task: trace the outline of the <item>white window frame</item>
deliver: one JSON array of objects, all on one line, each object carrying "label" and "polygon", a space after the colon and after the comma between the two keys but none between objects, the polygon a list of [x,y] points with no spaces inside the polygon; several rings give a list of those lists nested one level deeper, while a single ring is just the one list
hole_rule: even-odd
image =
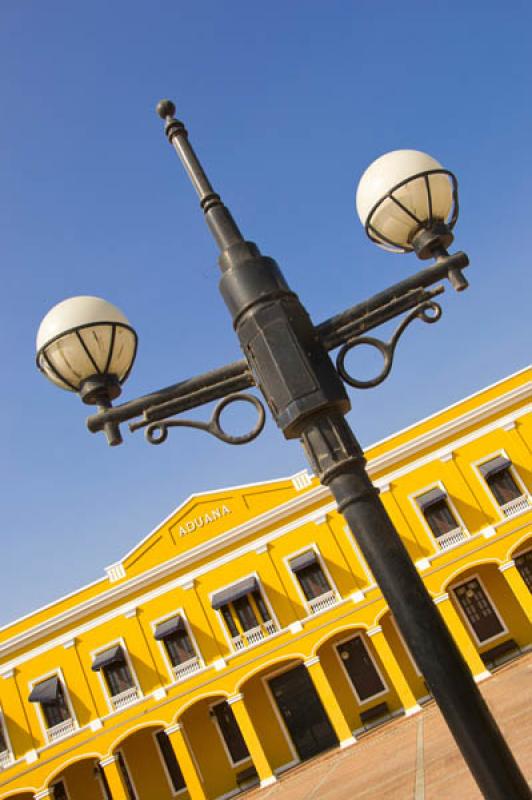
[{"label": "white window frame", "polygon": [[169,789],[172,796],[176,797],[187,792],[187,786],[185,780],[185,786],[177,791],[174,789],[172,779],[157,739],[157,734],[162,732],[165,733],[164,728],[152,732],[154,745],[159,757],[167,780]]},{"label": "white window frame", "polygon": [[[144,696],[123,637],[121,637],[103,645],[92,651],[90,651],[91,665],[99,654],[115,646],[120,645],[124,654],[131,675],[138,694],[136,702],[142,699]],[[112,697],[106,681],[101,669],[96,672],[110,713],[110,714],[121,713],[122,709],[115,709],[112,701]]]},{"label": "white window frame", "polygon": [[482,465],[500,456],[510,461],[508,469],[513,479],[517,486],[521,491],[523,496],[527,497],[530,504],[530,495],[528,490],[518,473],[511,458],[503,448],[485,456],[471,463],[473,469],[485,492],[489,498],[501,521],[506,521],[510,518],[505,516],[500,505],[496,499],[480,469]]},{"label": "white window frame", "polygon": [[[65,700],[73,722],[75,731],[79,730],[79,725],[70,697],[67,685],[61,667],[57,668],[32,680],[28,684],[30,691],[30,695],[34,687],[48,679],[54,677],[59,677]],[[35,707],[45,746],[50,746],[58,742],[49,743],[48,739],[48,730],[45,717],[42,708],[41,702],[31,702],[30,705]],[[66,735],[64,738],[68,738]]]},{"label": "white window frame", "polygon": [[418,502],[424,495],[434,489],[439,489],[444,493],[446,502],[459,527],[467,540],[471,535],[449,494],[442,480],[438,480],[410,494],[409,493],[408,498],[416,514],[429,538],[434,543],[435,554],[439,554],[458,546],[463,543],[463,541],[442,550],[438,543],[438,537],[435,536]]},{"label": "white window frame", "polygon": [[70,800],[71,797],[67,782],[65,777],[63,774],[63,777],[61,777],[56,780],[52,783],[50,785],[50,790],[53,790],[54,786],[55,786],[60,783],[62,783],[64,787],[67,800]]},{"label": "white window frame", "polygon": [[[211,718],[219,736],[230,765],[232,767],[238,767],[252,760],[251,754],[244,758],[238,761],[233,761],[231,754],[220,727],[218,719],[213,709],[215,706],[220,705],[224,702],[228,702],[226,698],[221,700],[217,700],[208,706],[209,717]],[[239,730],[238,722],[233,711],[233,716],[235,716],[235,721]],[[240,732],[243,738],[241,730]]]},{"label": "white window frame", "polygon": [[171,661],[164,640],[155,640],[155,633],[157,626],[164,622],[177,616],[183,620],[185,626],[186,632],[192,643],[199,662],[198,672],[205,667],[205,663],[198,646],[197,641],[192,632],[190,625],[182,608],[180,608],[151,622],[152,635],[162,654],[163,659],[169,674],[171,684],[180,683],[190,676],[176,680]]},{"label": "white window frame", "polygon": [[280,711],[274,696],[273,691],[269,683],[270,679],[282,674],[293,669],[298,666],[304,666],[304,662],[298,662],[285,665],[262,676],[261,680],[273,710],[275,716],[280,725],[282,733],[284,734],[289,750],[292,755],[293,759],[288,765],[283,765],[287,769],[291,766],[301,763],[301,761],[283,717]]},{"label": "white window frame", "polygon": [[[119,748],[115,751],[115,755],[121,754],[131,783],[137,800],[140,800],[140,795],[136,786],[131,769],[129,765],[123,748]],[[118,770],[120,770],[118,763],[117,765]]]},{"label": "white window frame", "polygon": [[[361,707],[373,702],[376,699],[390,693],[391,690],[385,677],[382,673],[368,644],[364,633],[360,632],[356,632],[346,636],[334,643],[333,649],[336,656],[346,677],[348,683],[359,706]],[[342,658],[339,652],[341,645],[356,638],[361,638],[363,644],[384,687],[383,690],[363,700],[360,698]]]},{"label": "white window frame", "polygon": [[[519,552],[517,552],[511,557],[515,564],[515,559],[520,558],[520,557],[532,552],[532,547],[528,547],[528,548]],[[520,573],[519,569],[516,563],[516,568]],[[522,577],[523,581],[525,580]],[[4,726],[4,730],[5,732],[5,728]]]},{"label": "white window frame", "polygon": [[[498,609],[480,576],[477,572],[468,577],[459,579],[451,584],[447,591],[453,591],[453,597],[455,601],[457,609],[475,641],[481,648],[490,643],[508,634],[509,630],[500,614]],[[477,579],[494,612],[502,627],[502,631],[489,638],[482,641],[479,640],[474,629],[454,592],[454,590],[474,579]]]},{"label": "white window frame", "polygon": [[[209,602],[211,609],[215,614],[222,631],[231,654],[243,652],[240,650],[236,651],[233,646],[232,638],[226,624],[220,609],[216,610],[212,608],[212,597],[219,592],[223,591],[249,578],[256,578],[259,590],[267,608],[270,613],[270,618],[275,624],[278,632],[281,629],[277,618],[274,613],[273,608],[265,591],[261,580],[257,572],[253,572],[243,576],[240,576],[224,586],[220,587],[209,593]],[[261,643],[262,641],[255,644],[246,646],[243,650],[247,649]],[[259,624],[263,624],[259,619]]]},{"label": "white window frame", "polygon": [[4,737],[7,747],[6,751],[0,751],[9,753],[10,757],[10,762],[8,766],[10,766],[16,761],[11,740],[7,727],[6,722],[5,716],[2,708],[0,708],[0,725],[3,732]]},{"label": "white window frame", "polygon": [[295,571],[290,567],[290,561],[303,554],[310,551],[314,552],[318,563],[330,586],[330,591],[334,592],[336,599],[336,603],[340,602],[342,598],[321,554],[317,544],[312,542],[282,558],[286,569],[289,572],[294,585],[305,610],[307,616],[315,616],[330,610],[330,607],[317,612],[312,612],[311,607],[311,602],[306,597],[302,587]]}]

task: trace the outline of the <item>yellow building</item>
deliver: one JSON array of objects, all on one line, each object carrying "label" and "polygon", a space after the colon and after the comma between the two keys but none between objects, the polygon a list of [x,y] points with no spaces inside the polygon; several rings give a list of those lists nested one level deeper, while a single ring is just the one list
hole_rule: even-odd
[{"label": "yellow building", "polygon": [[[428,692],[380,593],[328,491],[303,471],[295,477],[192,496],[120,561],[106,568],[105,577],[0,630],[0,799],[145,800],[227,798],[250,785],[272,785],[279,773],[327,748],[355,746],[363,732],[396,716],[416,714]],[[369,471],[398,530],[477,681],[488,678],[496,666],[531,646],[532,528],[532,369],[526,369],[374,445],[367,452]]]}]

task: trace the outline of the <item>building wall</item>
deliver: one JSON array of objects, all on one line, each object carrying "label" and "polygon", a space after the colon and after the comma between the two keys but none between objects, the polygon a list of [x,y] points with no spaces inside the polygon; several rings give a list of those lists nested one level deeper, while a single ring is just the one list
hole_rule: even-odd
[{"label": "building wall", "polygon": [[[0,799],[42,797],[61,779],[71,800],[105,797],[97,766],[101,762],[113,799],[128,800],[128,791],[113,756],[122,753],[138,800],[175,797],[154,736],[165,728],[188,786],[176,796],[198,800],[231,796],[253,765],[264,786],[299,760],[297,750],[267,683],[272,676],[304,664],[338,741],[345,747],[365,731],[365,713],[385,703],[388,716],[416,712],[427,696],[427,688],[352,537],[327,491],[303,473],[292,478],[191,497],[119,562],[107,569],[107,577],[0,630],[0,706],[8,750],[0,754]],[[507,644],[510,657],[532,644],[530,591],[512,561],[514,554],[532,550],[531,463],[532,433],[532,370],[527,369],[369,448],[367,465],[387,510],[477,679],[490,677],[486,664],[494,647]],[[220,613],[212,608],[212,595],[250,576],[256,576],[275,625],[258,642],[237,651]],[[54,674],[60,675],[74,719],[73,729],[50,744],[40,704],[27,702],[32,685]],[[476,577],[503,624],[501,633],[488,642],[478,641],[455,596],[454,587]],[[358,699],[337,651],[338,644],[359,635],[386,688],[364,702]],[[118,643],[125,650],[138,695],[116,711],[101,673],[91,669],[96,654]],[[156,625],[176,614],[184,618],[198,657],[197,670],[176,680],[164,644],[154,639]],[[289,564],[291,558],[313,549],[333,591],[329,606],[314,614]],[[522,496],[518,510],[507,517],[489,490],[477,465],[498,454],[508,458]],[[443,491],[463,537],[447,549],[441,549],[415,499],[436,486]],[[233,765],[212,712],[212,705],[228,699],[251,756]]]}]

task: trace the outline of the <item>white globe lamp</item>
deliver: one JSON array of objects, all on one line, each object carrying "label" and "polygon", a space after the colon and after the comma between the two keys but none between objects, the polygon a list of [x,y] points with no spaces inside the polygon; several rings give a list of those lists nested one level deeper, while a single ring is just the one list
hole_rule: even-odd
[{"label": "white globe lamp", "polygon": [[381,247],[392,252],[408,252],[414,250],[421,259],[430,258],[440,248],[447,248],[453,240],[452,230],[458,216],[457,185],[456,177],[428,154],[415,150],[396,150],[383,155],[370,165],[361,177],[356,194],[356,209],[369,237]]}]

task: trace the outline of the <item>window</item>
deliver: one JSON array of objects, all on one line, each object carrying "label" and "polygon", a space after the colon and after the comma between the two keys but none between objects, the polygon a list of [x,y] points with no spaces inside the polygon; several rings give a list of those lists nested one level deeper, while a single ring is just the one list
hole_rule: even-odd
[{"label": "window", "polygon": [[532,550],[527,552],[514,558],[514,562],[529,590],[532,594]]},{"label": "window", "polygon": [[116,645],[98,654],[95,658],[92,667],[92,671],[100,671],[103,675],[110,695],[113,701],[113,705],[116,710],[137,699],[138,693],[131,671],[126,659],[125,653],[121,645]]},{"label": "window", "polygon": [[0,711],[0,768],[5,767],[10,764],[12,760],[12,756],[6,730],[5,729],[5,724],[2,713]]},{"label": "window", "polygon": [[493,638],[498,635],[505,632],[504,628],[486,593],[477,578],[473,578],[453,589],[454,594],[460,605],[479,642],[482,643]]},{"label": "window", "polygon": [[185,782],[171,743],[167,734],[163,731],[156,732],[156,739],[164,763],[169,776],[173,791],[176,792],[186,788]]},{"label": "window", "polygon": [[502,456],[498,456],[480,465],[479,469],[496,501],[503,511],[506,516],[516,513],[524,508],[528,507],[528,501],[522,490],[518,487],[511,470],[512,465],[510,460]]},{"label": "window", "polygon": [[232,763],[236,764],[250,757],[249,752],[243,738],[230,705],[225,701],[212,707],[211,711],[216,720],[218,727],[231,759]]},{"label": "window", "polygon": [[314,551],[309,551],[289,562],[290,566],[297,578],[300,584],[306,599],[310,601],[331,591],[331,587],[325,575]]},{"label": "window", "polygon": [[432,533],[441,549],[445,549],[456,543],[465,539],[465,535],[455,517],[449,505],[447,496],[443,490],[438,487],[427,492],[416,498],[417,503],[422,512],[427,523]]},{"label": "window", "polygon": [[74,722],[65,694],[63,686],[57,675],[36,684],[33,688],[28,699],[33,703],[39,703],[41,708],[47,731],[49,742],[73,732]]},{"label": "window", "polygon": [[54,800],[68,800],[68,796],[67,794],[65,785],[63,781],[59,781],[51,786],[51,795]]},{"label": "window", "polygon": [[179,678],[184,676],[199,669],[201,665],[186,627],[183,618],[179,616],[175,616],[157,625],[155,632],[155,639],[163,642],[165,648],[171,663],[175,677]]},{"label": "window", "polygon": [[117,760],[117,763],[127,789],[128,796],[128,800],[138,800],[133,786],[132,780],[123,755],[121,752],[117,752],[116,756]]},{"label": "window", "polygon": [[229,588],[216,593],[212,598],[212,606],[215,610],[219,610],[236,649],[252,644],[275,632],[277,628],[272,619],[259,587],[257,579],[253,577],[244,580]]}]

